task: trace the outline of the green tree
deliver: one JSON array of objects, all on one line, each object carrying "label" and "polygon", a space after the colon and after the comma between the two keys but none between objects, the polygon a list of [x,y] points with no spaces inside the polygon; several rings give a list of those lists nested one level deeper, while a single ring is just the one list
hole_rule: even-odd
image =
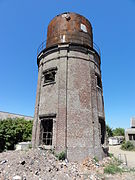
[{"label": "green tree", "polygon": [[108,137],[112,137],[113,136],[113,132],[112,128],[109,127],[109,125],[106,125],[106,129],[107,135]]},{"label": "green tree", "polygon": [[124,136],[125,132],[126,131],[122,128],[117,128],[113,130],[113,136]]},{"label": "green tree", "polygon": [[20,118],[12,119],[11,118],[4,120],[0,120],[0,152],[1,152],[5,149],[9,150],[13,150],[14,149],[14,145],[18,143],[19,142],[25,141],[29,141],[31,140],[32,132],[32,121],[27,121],[24,119],[18,119]]}]

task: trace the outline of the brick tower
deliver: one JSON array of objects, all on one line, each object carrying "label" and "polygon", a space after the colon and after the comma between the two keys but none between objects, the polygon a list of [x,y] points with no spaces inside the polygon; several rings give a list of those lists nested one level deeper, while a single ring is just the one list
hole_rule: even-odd
[{"label": "brick tower", "polygon": [[38,51],[37,61],[38,67],[38,79],[35,112],[33,125],[32,144],[34,148],[42,145],[47,149],[53,148],[58,153],[64,151],[67,157],[70,161],[80,161],[89,156],[93,157],[95,156],[100,159],[102,159],[104,155],[105,137],[105,121],[103,97],[100,64],[100,53],[98,48],[94,45],[93,40],[92,27],[89,21],[84,17],[78,14],[72,13],[64,13],[55,17],[50,23],[48,27],[47,37],[47,41],[41,45]]}]

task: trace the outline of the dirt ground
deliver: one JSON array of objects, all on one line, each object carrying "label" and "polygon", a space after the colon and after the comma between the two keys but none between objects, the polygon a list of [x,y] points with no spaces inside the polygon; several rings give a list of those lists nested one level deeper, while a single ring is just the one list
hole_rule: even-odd
[{"label": "dirt ground", "polygon": [[132,151],[124,151],[120,149],[120,146],[122,145],[117,145],[115,146],[109,146],[109,153],[115,154],[114,155],[115,157],[120,159],[121,160],[125,163],[127,163],[127,166],[132,167],[132,168],[135,167],[135,150],[134,152]]}]

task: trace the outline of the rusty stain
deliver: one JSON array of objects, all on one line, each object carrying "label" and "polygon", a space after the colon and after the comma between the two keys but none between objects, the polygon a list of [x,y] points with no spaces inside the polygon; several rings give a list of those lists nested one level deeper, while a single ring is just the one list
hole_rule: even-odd
[{"label": "rusty stain", "polygon": [[78,14],[72,13],[64,13],[55,17],[50,23],[48,27],[47,38],[46,47],[50,47],[57,44],[66,43],[74,43],[86,45],[93,47],[93,40],[92,27],[89,21],[84,17]]}]

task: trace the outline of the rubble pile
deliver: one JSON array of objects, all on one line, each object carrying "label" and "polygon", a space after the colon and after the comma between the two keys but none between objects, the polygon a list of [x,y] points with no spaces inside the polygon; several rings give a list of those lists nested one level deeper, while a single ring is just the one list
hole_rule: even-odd
[{"label": "rubble pile", "polygon": [[[103,180],[105,179],[104,172],[104,165],[110,162],[111,158],[106,158],[102,161],[97,163],[94,159],[88,158],[81,163],[76,163],[65,161],[59,161],[51,152],[39,149],[31,149],[27,151],[9,151],[1,153],[0,154],[0,180],[84,180],[82,179],[88,180],[86,179],[93,180]],[[108,175],[108,179],[112,179],[112,175]]]}]

